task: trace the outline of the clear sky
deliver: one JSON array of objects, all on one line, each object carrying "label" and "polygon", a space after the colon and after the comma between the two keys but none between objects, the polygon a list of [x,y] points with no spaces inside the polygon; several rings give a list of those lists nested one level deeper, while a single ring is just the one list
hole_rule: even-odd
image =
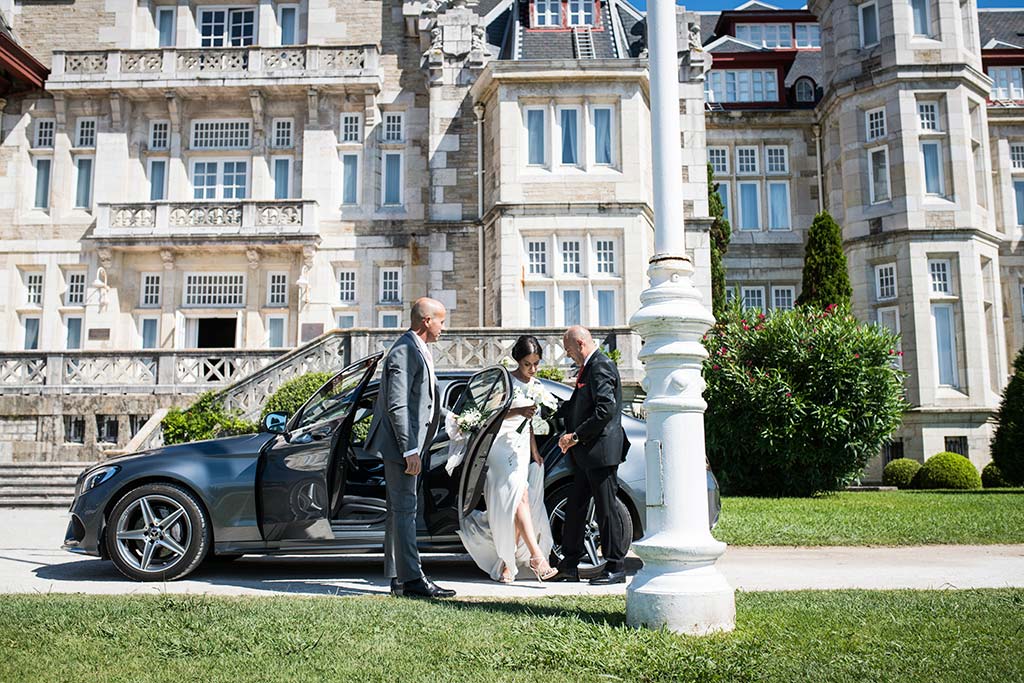
[{"label": "clear sky", "polygon": [[[720,0],[689,0],[677,3],[685,5],[687,9],[696,11],[732,9],[742,4],[745,0],[726,1]],[[1024,0],[978,0],[979,7],[1007,7],[1024,9]],[[765,3],[784,8],[801,8],[807,4],[807,0],[765,0]],[[646,0],[629,0],[640,9],[646,9]]]}]

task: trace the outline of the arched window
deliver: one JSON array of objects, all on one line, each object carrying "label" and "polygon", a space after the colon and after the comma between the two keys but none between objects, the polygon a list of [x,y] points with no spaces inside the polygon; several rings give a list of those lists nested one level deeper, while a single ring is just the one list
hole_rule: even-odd
[{"label": "arched window", "polygon": [[815,86],[813,80],[806,78],[802,78],[797,81],[795,85],[796,101],[800,103],[813,103],[815,100]]}]

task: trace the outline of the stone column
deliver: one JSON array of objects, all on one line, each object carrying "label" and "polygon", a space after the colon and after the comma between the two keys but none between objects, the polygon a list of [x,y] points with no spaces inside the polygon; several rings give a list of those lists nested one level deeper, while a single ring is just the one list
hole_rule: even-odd
[{"label": "stone column", "polygon": [[[627,590],[627,620],[629,624],[698,635],[733,630],[735,621],[734,591],[714,564],[726,547],[710,535],[706,486],[702,362],[706,356],[700,337],[715,322],[693,284],[693,266],[685,251],[680,140],[678,46],[676,32],[676,10],[674,0],[651,0],[648,4],[655,225],[655,253],[650,262],[651,286],[641,296],[641,307],[629,321],[646,343],[639,355],[645,366],[645,407],[648,414],[646,450],[647,535],[632,547],[645,563]],[[693,78],[686,69],[684,78]]]}]

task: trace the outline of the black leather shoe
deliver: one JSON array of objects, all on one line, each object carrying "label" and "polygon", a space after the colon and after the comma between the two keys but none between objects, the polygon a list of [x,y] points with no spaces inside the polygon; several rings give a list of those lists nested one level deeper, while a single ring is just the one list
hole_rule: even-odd
[{"label": "black leather shoe", "polygon": [[456,592],[450,589],[446,589],[434,584],[429,578],[425,577],[404,583],[401,595],[408,597],[423,597],[431,599],[446,598],[451,598],[455,596]]},{"label": "black leather shoe", "polygon": [[392,595],[397,596],[402,596],[404,592],[404,585],[395,578],[391,578],[390,583],[390,590]]},{"label": "black leather shoe", "polygon": [[624,569],[620,571],[614,572],[605,571],[590,580],[590,585],[609,585],[622,583],[626,583],[626,573]]},{"label": "black leather shoe", "polygon": [[558,573],[547,581],[552,582],[580,582],[580,577],[577,569],[568,569],[558,568]]}]

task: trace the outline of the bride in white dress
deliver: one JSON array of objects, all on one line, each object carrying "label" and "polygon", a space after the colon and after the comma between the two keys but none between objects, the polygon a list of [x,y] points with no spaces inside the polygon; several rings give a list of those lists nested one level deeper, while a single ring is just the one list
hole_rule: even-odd
[{"label": "bride in white dress", "polygon": [[[553,542],[544,501],[544,465],[534,437],[534,428],[542,429],[547,426],[536,413],[536,403],[533,397],[545,397],[544,403],[554,403],[535,376],[541,361],[541,347],[535,336],[522,336],[515,345],[511,354],[519,366],[512,372],[514,400],[512,407],[503,422],[488,455],[484,495],[486,510],[472,512],[463,519],[459,534],[466,548],[478,566],[494,580],[504,583],[512,583],[521,569],[531,570],[541,581],[552,578],[558,572],[548,562]],[[529,421],[529,428],[522,428],[525,420]]]}]

